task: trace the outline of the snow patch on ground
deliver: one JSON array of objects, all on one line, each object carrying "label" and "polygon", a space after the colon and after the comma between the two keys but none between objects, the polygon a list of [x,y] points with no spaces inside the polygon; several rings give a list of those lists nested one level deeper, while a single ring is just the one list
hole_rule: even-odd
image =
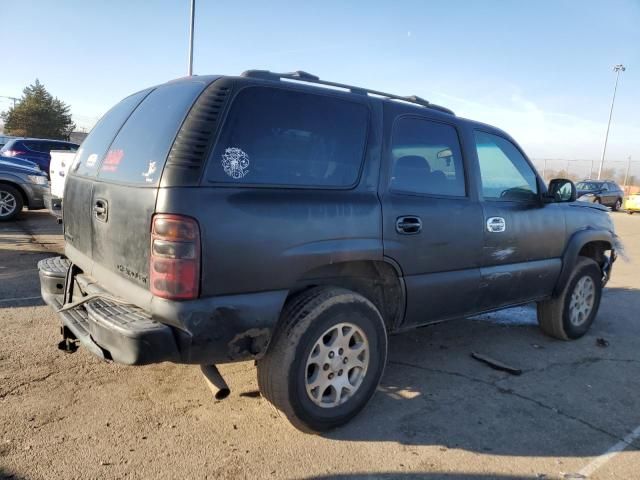
[{"label": "snow patch on ground", "polygon": [[472,320],[486,321],[503,325],[513,325],[517,326],[524,325],[537,325],[536,307],[535,304],[529,304],[524,306],[514,307],[498,311],[471,317]]}]

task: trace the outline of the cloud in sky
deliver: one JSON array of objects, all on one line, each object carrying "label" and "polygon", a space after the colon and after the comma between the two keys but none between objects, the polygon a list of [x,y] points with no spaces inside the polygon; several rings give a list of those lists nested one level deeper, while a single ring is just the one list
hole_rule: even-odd
[{"label": "cloud in sky", "polygon": [[[534,102],[526,98],[514,89],[512,93],[497,100],[492,99],[483,103],[441,93],[433,95],[434,100],[446,105],[454,110],[458,115],[494,125],[506,131],[520,143],[531,158],[600,159],[606,130],[606,117],[601,123],[568,114],[544,110]],[[626,160],[630,154],[634,160],[640,160],[640,128],[616,123],[615,109],[607,149],[607,160]]]}]

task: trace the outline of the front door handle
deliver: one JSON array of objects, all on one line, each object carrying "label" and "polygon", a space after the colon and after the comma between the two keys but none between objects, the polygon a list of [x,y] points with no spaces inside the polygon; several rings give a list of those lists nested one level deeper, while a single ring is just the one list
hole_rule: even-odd
[{"label": "front door handle", "polygon": [[417,234],[421,232],[422,228],[422,222],[420,218],[416,216],[403,216],[397,218],[396,223],[396,231],[401,234]]},{"label": "front door handle", "polygon": [[486,224],[487,231],[491,233],[498,233],[505,232],[506,228],[506,220],[502,217],[491,217],[487,219]]}]

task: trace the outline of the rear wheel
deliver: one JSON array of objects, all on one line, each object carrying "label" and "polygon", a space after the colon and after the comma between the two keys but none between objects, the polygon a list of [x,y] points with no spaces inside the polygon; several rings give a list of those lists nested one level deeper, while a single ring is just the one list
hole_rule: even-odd
[{"label": "rear wheel", "polygon": [[359,413],[373,395],[382,375],[386,361],[387,341],[385,326],[381,315],[377,308],[364,297],[346,289],[318,287],[305,292],[288,303],[283,312],[280,325],[265,356],[257,363],[259,388],[264,397],[285,414],[291,423],[298,429],[309,432],[321,432],[343,425]]},{"label": "rear wheel", "polygon": [[612,208],[613,211],[617,211],[621,209],[622,203],[621,199],[618,198]]},{"label": "rear wheel", "polygon": [[0,221],[9,221],[16,217],[21,211],[23,207],[23,202],[21,194],[12,186],[4,184],[0,184]]},{"label": "rear wheel", "polygon": [[556,297],[544,301],[538,302],[537,307],[538,322],[543,332],[553,337],[564,340],[577,339],[584,335],[589,329],[594,320],[598,310],[602,291],[602,273],[597,263],[589,257],[579,257],[573,272],[561,293]]}]

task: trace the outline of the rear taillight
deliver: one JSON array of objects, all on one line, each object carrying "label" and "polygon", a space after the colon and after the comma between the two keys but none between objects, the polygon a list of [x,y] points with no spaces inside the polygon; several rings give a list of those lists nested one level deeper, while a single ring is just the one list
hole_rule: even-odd
[{"label": "rear taillight", "polygon": [[200,233],[198,224],[194,219],[180,215],[166,214],[158,214],[153,217],[150,263],[150,281],[152,294],[163,298],[179,300],[196,299],[199,294],[200,254]]},{"label": "rear taillight", "polygon": [[25,154],[26,153],[25,151],[13,150],[7,150],[1,153],[5,156],[8,157],[18,157]]}]

